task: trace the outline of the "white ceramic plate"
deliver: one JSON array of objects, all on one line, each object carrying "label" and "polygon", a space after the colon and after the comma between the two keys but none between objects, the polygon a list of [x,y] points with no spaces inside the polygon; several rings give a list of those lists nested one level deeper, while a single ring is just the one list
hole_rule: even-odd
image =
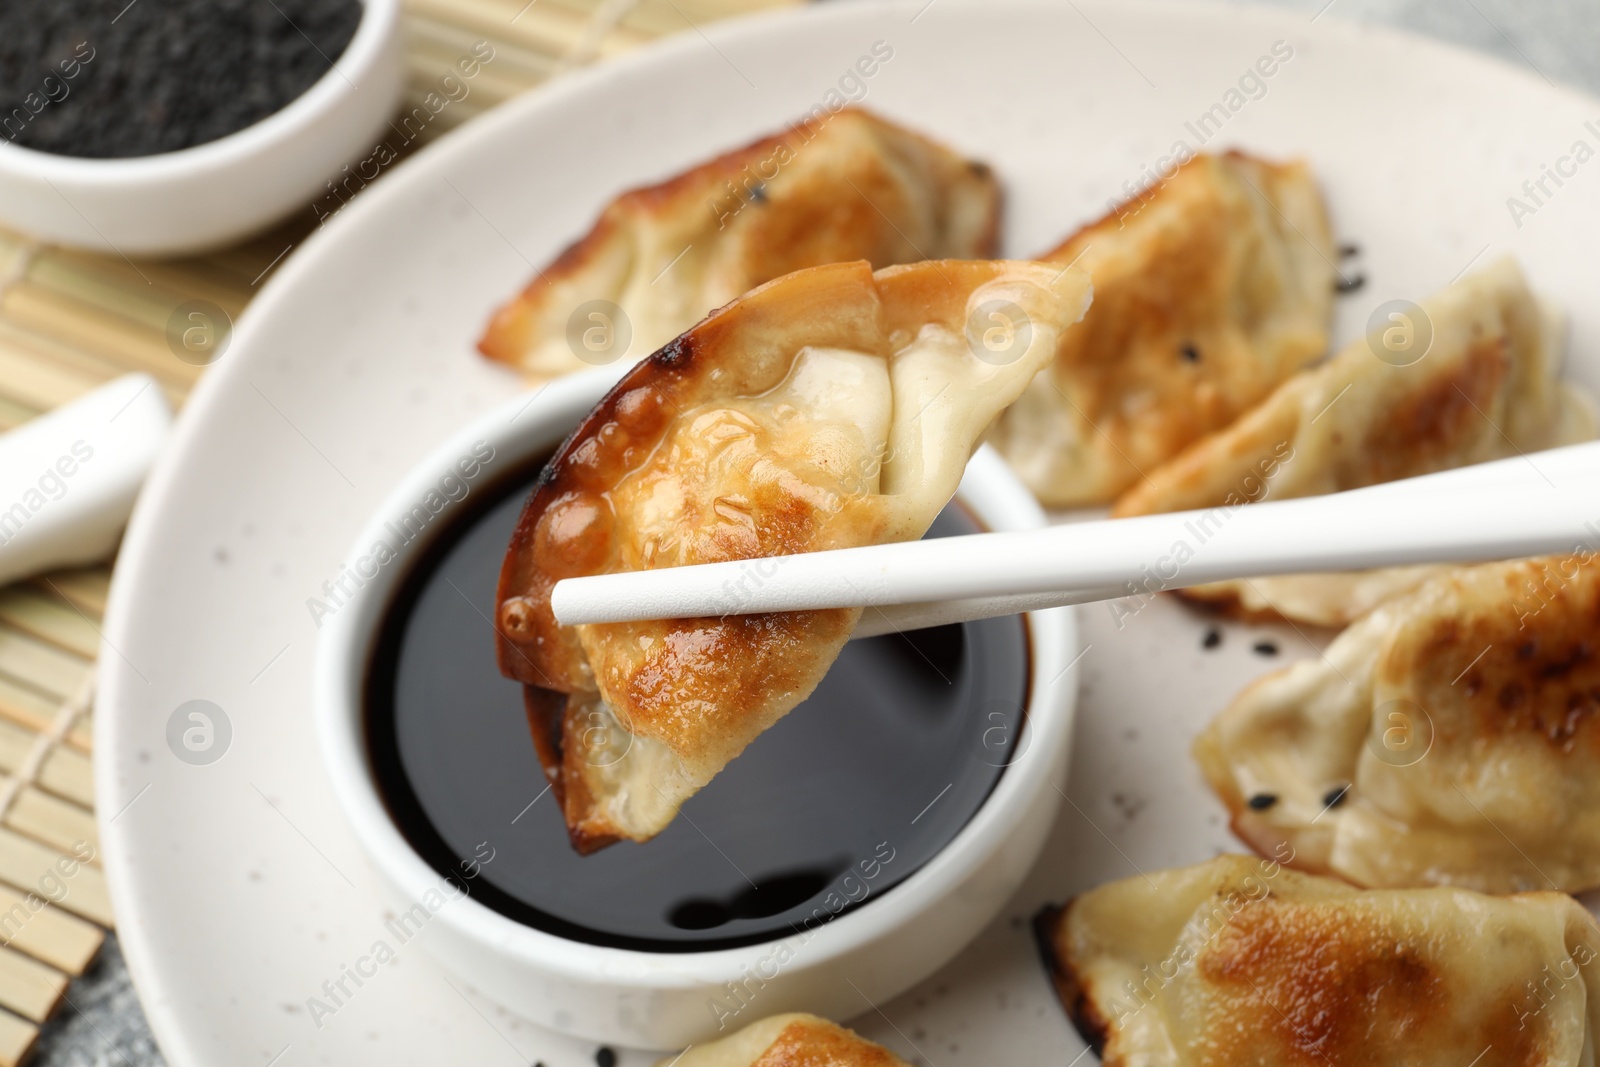
[{"label": "white ceramic plate", "polygon": [[[438,143],[363,196],[290,260],[252,306],[228,353],[193,396],[169,457],[149,484],[126,540],[113,598],[98,715],[98,803],[121,938],[157,1035],[173,1065],[337,1063],[591,1064],[593,1047],[551,1036],[455,992],[425,954],[425,932],[318,1027],[306,1003],[384,934],[378,895],[321,774],[307,704],[315,625],[305,603],[335,571],[357,528],[393,482],[438,439],[518,386],[470,350],[487,313],[578,232],[609,196],[769,131],[820,102],[880,39],[894,54],[864,85],[866,104],[994,163],[1009,189],[1006,251],[1020,256],[1051,246],[1181,140],[1200,146],[1192,124],[1219,103],[1225,120],[1208,144],[1309,156],[1325,184],[1341,239],[1359,242],[1366,289],[1340,302],[1341,341],[1385,298],[1419,298],[1509,250],[1573,316],[1572,373],[1600,385],[1600,163],[1589,162],[1517,226],[1505,202],[1580,140],[1599,145],[1600,103],[1493,62],[1407,37],[1289,13],[1146,2],[1051,5],[917,0],[810,8],[697,32],[533,93]],[[1117,627],[1104,606],[1084,611],[1083,691],[1070,792],[1045,858],[1003,918],[941,975],[891,1004],[863,1005],[855,1025],[905,1054],[943,1067],[1000,1062],[1069,1062],[1082,1049],[1043,978],[1025,921],[1039,906],[1104,881],[1237,848],[1186,753],[1191,736],[1252,675],[1315,651],[1295,630],[1229,627],[1219,650],[1201,651],[1205,620],[1162,601]],[[169,717],[192,699],[214,701],[232,724],[227,754],[209,766],[180,763],[166,744]],[[1278,41],[1294,52],[1253,97],[1228,92]],[[1283,649],[1275,660],[1251,652],[1260,638]]]}]

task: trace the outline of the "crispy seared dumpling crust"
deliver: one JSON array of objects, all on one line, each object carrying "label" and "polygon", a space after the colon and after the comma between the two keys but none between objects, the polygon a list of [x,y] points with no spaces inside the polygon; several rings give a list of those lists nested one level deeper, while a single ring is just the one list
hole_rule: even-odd
[{"label": "crispy seared dumpling crust", "polygon": [[1275,164],[1232,152],[1222,155],[1200,154],[1155,188],[1079,232],[1044,258],[1083,267],[1093,278],[1097,297],[1082,326],[1067,337],[1052,364],[1003,418],[992,440],[1043,503],[1054,507],[1107,503],[1147,471],[1209,432],[1222,428],[1327,349],[1337,257],[1321,197],[1309,168],[1303,163]]},{"label": "crispy seared dumpling crust", "polygon": [[[970,453],[1000,410],[1016,398],[1090,302],[1090,284],[1083,273],[1035,263],[932,261],[873,273],[865,262],[811,268],[765,285],[714,314],[628,374],[556,453],[519,520],[500,575],[498,618],[500,667],[511,678],[565,695],[563,707],[531,694],[528,710],[576,847],[586,851],[623,837],[644,841],[666,826],[680,804],[817,685],[859,620],[859,609],[559,627],[548,604],[554,582],[573,576],[770,556],[919,538],[955,492]],[[1003,307],[1018,328],[998,336],[984,312]]]},{"label": "crispy seared dumpling crust", "polygon": [[[1568,444],[1594,437],[1596,420],[1588,398],[1556,378],[1563,337],[1558,319],[1535,298],[1515,262],[1507,259],[1446,289],[1421,305],[1433,332],[1431,345],[1417,361],[1399,365],[1374,354],[1385,350],[1377,337],[1357,340],[1326,363],[1296,375],[1235,424],[1195,444],[1120,498],[1113,511],[1118,516],[1232,506],[1252,500],[1285,499],[1341,491]],[[1280,616],[1317,625],[1344,626],[1386,599],[1442,572],[1438,567],[1407,567],[1361,573],[1262,578],[1197,587],[1180,594],[1249,617]]]},{"label": "crispy seared dumpling crust", "polygon": [[851,1067],[906,1067],[905,1062],[883,1047],[864,1039],[847,1029],[814,1015],[796,1013],[774,1016],[756,1022],[729,1036],[712,1042],[692,1047],[680,1056],[661,1060],[657,1067]]},{"label": "crispy seared dumpling crust", "polygon": [[[605,309],[600,320],[583,316],[570,337],[584,340],[594,328],[595,361],[636,360],[660,347],[715,308],[774,278],[806,267],[863,259],[877,268],[930,258],[981,259],[996,253],[1000,206],[999,186],[989,168],[859,108],[807,121],[703,164],[660,184],[624,193],[605,208],[592,230],[535,277],[524,292],[497,313],[478,346],[484,354],[543,379],[586,368],[569,339],[569,322],[580,307],[598,299],[622,308],[628,322],[622,328]],[[624,329],[632,335],[625,352],[617,350]]]},{"label": "crispy seared dumpling crust", "polygon": [[1301,868],[1332,873],[1365,886],[1457,885],[1493,893],[1546,888],[1574,892],[1600,887],[1600,671],[1596,635],[1600,622],[1600,564],[1587,546],[1571,555],[1460,568],[1380,607],[1339,636],[1321,659],[1303,662],[1254,682],[1205,730],[1193,749],[1202,771],[1231,812],[1236,833],[1265,855],[1287,842]]},{"label": "crispy seared dumpling crust", "polygon": [[1064,1003],[1084,1038],[1101,1051],[1103,1067],[1232,1067],[1236,1065],[1357,1065],[1364,1067],[1577,1067],[1593,1063],[1596,1024],[1600,1022],[1600,933],[1588,913],[1567,895],[1545,892],[1495,898],[1457,889],[1359,890],[1337,880],[1305,875],[1266,861],[1224,856],[1192,867],[1151,873],[1096,888],[1036,920],[1042,952]]}]

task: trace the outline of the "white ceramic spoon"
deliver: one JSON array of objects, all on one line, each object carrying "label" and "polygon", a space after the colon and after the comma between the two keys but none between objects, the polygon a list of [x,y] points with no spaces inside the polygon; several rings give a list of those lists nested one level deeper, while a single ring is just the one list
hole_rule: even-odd
[{"label": "white ceramic spoon", "polygon": [[171,415],[157,383],[146,374],[129,374],[0,436],[0,585],[50,568],[89,563],[108,557],[114,549],[140,487],[170,427]]}]

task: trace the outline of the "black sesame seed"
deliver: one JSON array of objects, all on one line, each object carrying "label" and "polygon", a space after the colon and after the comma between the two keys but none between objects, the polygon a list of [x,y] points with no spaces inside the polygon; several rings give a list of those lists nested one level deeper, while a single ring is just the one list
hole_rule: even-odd
[{"label": "black sesame seed", "polygon": [[768,199],[768,194],[766,193],[764,185],[758,184],[750,187],[749,191],[752,203],[765,203]]},{"label": "black sesame seed", "polygon": [[1252,810],[1261,811],[1268,809],[1277,803],[1278,799],[1277,795],[1268,793],[1259,793],[1250,797],[1247,804]]},{"label": "black sesame seed", "polygon": [[1203,649],[1216,649],[1222,642],[1222,632],[1216,627],[1211,627],[1207,629],[1202,642]]},{"label": "black sesame seed", "polygon": [[598,1067],[615,1067],[617,1059],[617,1055],[615,1051],[609,1047],[602,1046],[597,1051],[594,1058]]},{"label": "black sesame seed", "polygon": [[1346,784],[1332,788],[1323,798],[1324,808],[1338,808],[1346,799],[1351,786]]},{"label": "black sesame seed", "polygon": [[1197,347],[1191,343],[1182,346],[1181,353],[1184,360],[1191,363],[1199,362],[1201,355]]},{"label": "black sesame seed", "polygon": [[90,158],[143,157],[212,141],[253,124],[283,108],[326,75],[353,36],[364,7],[356,0],[279,0],[266,4],[245,0],[176,0],[131,4],[118,0],[8,0],[0,5],[0,114],[14,118],[3,137],[39,151]]},{"label": "black sesame seed", "polygon": [[1348,258],[1354,256],[1359,255],[1361,251],[1361,246],[1354,243],[1346,243],[1339,246],[1338,253],[1341,258]]},{"label": "black sesame seed", "polygon": [[1335,284],[1336,292],[1342,294],[1354,293],[1365,286],[1368,277],[1363,273],[1359,273],[1350,278],[1340,277]]},{"label": "black sesame seed", "polygon": [[1255,653],[1264,656],[1275,656],[1279,653],[1279,649],[1275,642],[1268,640],[1257,641],[1252,647]]}]

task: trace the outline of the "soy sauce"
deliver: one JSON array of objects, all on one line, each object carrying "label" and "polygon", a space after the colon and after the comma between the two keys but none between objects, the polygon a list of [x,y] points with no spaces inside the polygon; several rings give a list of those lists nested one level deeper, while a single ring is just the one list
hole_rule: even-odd
[{"label": "soy sauce", "polygon": [[[542,461],[459,502],[400,586],[380,631],[365,689],[369,754],[381,793],[403,835],[436,871],[481,903],[519,922],[569,939],[647,951],[699,951],[757,943],[809,929],[889,893],[934,856],[967,824],[1018,751],[1030,662],[1023,620],[1009,617],[851,642],[811,697],[758,739],[682,809],[676,821],[649,843],[622,842],[584,858],[574,853],[531,741],[520,686],[497,672],[491,622],[501,557]],[[929,537],[976,532],[980,527],[961,507],[951,504],[936,521]]]}]

